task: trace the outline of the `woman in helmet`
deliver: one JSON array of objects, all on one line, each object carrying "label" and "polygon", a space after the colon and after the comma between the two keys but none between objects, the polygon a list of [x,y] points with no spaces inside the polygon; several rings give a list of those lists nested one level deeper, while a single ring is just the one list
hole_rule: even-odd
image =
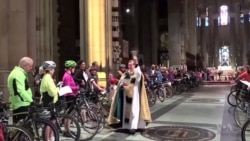
[{"label": "woman in helmet", "polygon": [[50,102],[56,103],[58,99],[58,93],[59,89],[57,88],[55,84],[52,76],[53,76],[55,70],[56,65],[54,61],[44,61],[42,66],[44,71],[44,74],[42,78],[40,88],[41,97],[41,101],[46,107]]},{"label": "woman in helmet", "polygon": [[65,95],[68,105],[68,108],[72,102],[77,94],[78,94],[79,88],[79,87],[75,82],[73,77],[73,73],[74,75],[76,65],[77,65],[75,61],[71,60],[67,60],[64,65],[65,67],[65,72],[62,79],[63,83],[64,86],[68,86],[72,89],[72,93],[69,93]]},{"label": "woman in helmet", "polygon": [[[59,90],[56,86],[53,78],[52,77],[54,73],[56,65],[54,61],[44,61],[42,66],[44,71],[44,74],[42,78],[40,88],[41,98],[41,102],[42,102],[44,106],[48,106],[49,103],[56,103],[58,100],[58,94]],[[49,136],[49,140],[54,140],[54,138],[53,133],[51,129],[46,129],[46,134],[50,135]],[[51,119],[53,123],[55,123],[54,118],[53,116]]]},{"label": "woman in helmet", "polygon": [[[67,107],[69,107],[72,103],[74,100],[76,95],[77,95],[79,90],[79,86],[75,83],[73,76],[74,72],[75,72],[75,68],[77,65],[75,61],[71,60],[67,60],[64,65],[65,67],[65,72],[63,76],[62,81],[64,86],[68,86],[72,89],[72,93],[69,93],[65,95],[65,96],[67,103]],[[62,134],[66,137],[71,137],[70,130],[66,130],[70,128],[70,122],[72,121],[68,120],[66,121],[65,122],[65,132]]]}]

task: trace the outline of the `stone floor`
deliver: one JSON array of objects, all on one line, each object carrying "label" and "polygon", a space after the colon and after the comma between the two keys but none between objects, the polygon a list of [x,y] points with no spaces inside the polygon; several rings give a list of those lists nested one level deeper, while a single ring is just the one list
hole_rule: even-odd
[{"label": "stone floor", "polygon": [[156,105],[151,108],[151,110],[153,121],[154,122],[150,123],[146,131],[142,133],[137,133],[134,135],[130,135],[123,133],[115,132],[110,129],[105,129],[100,133],[94,137],[93,141],[149,141],[153,140],[168,141],[240,141],[240,129],[236,125],[233,118],[232,112],[233,108],[228,105],[226,99],[227,94],[229,93],[230,87],[229,85],[207,85],[183,94],[172,97],[174,98],[168,99],[162,103],[158,102]]}]

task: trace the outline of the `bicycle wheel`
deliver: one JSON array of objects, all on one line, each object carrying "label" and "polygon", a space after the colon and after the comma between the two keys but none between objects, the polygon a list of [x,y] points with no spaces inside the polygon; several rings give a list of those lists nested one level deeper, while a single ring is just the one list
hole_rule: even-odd
[{"label": "bicycle wheel", "polygon": [[169,86],[167,86],[165,87],[166,91],[166,97],[169,98],[173,97],[173,92],[171,87]]},{"label": "bicycle wheel", "polygon": [[243,126],[241,131],[241,135],[242,141],[250,141],[250,120],[248,120]]},{"label": "bicycle wheel", "polygon": [[149,105],[151,108],[154,104],[155,106],[156,100],[157,100],[155,95],[150,89],[146,89],[147,96]]},{"label": "bicycle wheel", "polygon": [[158,99],[162,102],[166,101],[165,100],[165,96],[164,92],[161,88],[157,88],[154,92],[158,97]]},{"label": "bicycle wheel", "polygon": [[23,127],[27,129],[31,129],[32,130],[28,130],[34,135],[35,140],[40,140],[45,141],[50,140],[59,141],[59,132],[57,128],[53,122],[49,120],[40,118],[39,118],[34,121],[36,123],[34,123],[35,125],[32,124],[31,121],[25,122],[23,125]]},{"label": "bicycle wheel", "polygon": [[32,141],[34,140],[32,136],[27,130],[27,129],[24,128],[20,126],[14,125],[5,125],[4,128],[4,135],[5,141]]},{"label": "bicycle wheel", "polygon": [[248,119],[246,112],[247,111],[244,111],[238,107],[236,106],[234,110],[234,119],[236,123],[238,126],[238,127],[242,128],[244,124]]},{"label": "bicycle wheel", "polygon": [[229,105],[234,106],[236,106],[237,105],[236,100],[236,93],[237,92],[233,91],[229,93],[227,97],[227,101]]},{"label": "bicycle wheel", "polygon": [[99,130],[99,126],[100,124],[98,118],[98,116],[92,111],[83,107],[82,109],[81,107],[81,111],[78,112],[77,110],[73,110],[70,114],[75,117],[78,121],[81,121],[81,127],[85,130],[81,130],[81,131],[84,135],[84,138],[81,137],[81,139],[87,140],[91,139],[97,134]]},{"label": "bicycle wheel", "polygon": [[78,121],[71,115],[67,114],[60,114],[57,119],[59,120],[56,125],[60,131],[62,131],[63,136],[61,137],[63,141],[64,140],[70,140],[75,139],[73,140],[78,141],[80,139],[81,133],[81,128]]},{"label": "bicycle wheel", "polygon": [[89,103],[89,105],[92,111],[95,111],[96,114],[100,123],[99,126],[98,132],[101,132],[102,130],[105,126],[106,120],[105,122],[104,108],[103,110],[101,105],[99,109],[98,106],[93,103]]}]

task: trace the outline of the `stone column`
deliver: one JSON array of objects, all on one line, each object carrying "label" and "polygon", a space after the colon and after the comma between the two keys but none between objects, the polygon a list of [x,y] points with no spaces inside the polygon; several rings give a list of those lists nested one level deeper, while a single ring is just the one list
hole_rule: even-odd
[{"label": "stone column", "polygon": [[8,49],[8,13],[8,0],[1,0],[0,3],[0,39],[0,75],[0,91],[3,91],[4,93],[4,95],[0,96],[4,101],[6,101],[8,96],[5,95],[8,93],[7,88],[7,79],[9,72],[9,61],[8,54],[9,56]]},{"label": "stone column", "polygon": [[[151,0],[151,36],[152,44],[150,48],[151,48],[151,52],[149,52],[151,57],[151,61],[147,61],[151,64],[156,63],[157,61],[157,54],[159,46],[159,42],[160,38],[159,40],[158,25],[158,14],[157,9],[158,11],[157,5],[157,1],[153,0],[152,2]],[[144,56],[145,59],[148,57]]]},{"label": "stone column", "polygon": [[27,49],[28,44],[28,40],[27,42],[28,36],[28,20],[27,22],[28,17],[27,14],[28,10],[28,5],[27,1],[29,0],[8,0],[8,10],[9,16],[10,17],[5,19],[7,20],[9,19],[8,26],[9,24],[8,33],[9,36],[8,41],[8,52],[9,68],[13,68],[18,62],[21,57],[26,56],[27,56],[28,48]]},{"label": "stone column", "polygon": [[246,65],[247,63],[246,53],[247,53],[249,47],[248,44],[249,37],[248,36],[248,30],[249,18],[248,14],[245,14],[244,17],[244,25],[242,34],[243,44],[243,49],[242,53],[243,65]]},{"label": "stone column", "polygon": [[[113,65],[112,55],[113,57],[112,38],[112,24],[113,26],[112,17],[112,7],[117,8],[119,13],[119,10],[120,4],[119,0],[109,1],[111,0],[105,0],[105,34],[106,32],[105,36],[106,56],[105,55],[107,66],[106,64],[106,69],[109,73],[117,68]],[[120,30],[120,27],[118,27],[119,29],[117,30]],[[118,23],[119,24],[120,24],[119,20]]]},{"label": "stone column", "polygon": [[230,20],[230,47],[229,45],[230,49],[230,55],[229,53],[230,57],[230,65],[233,67],[237,66],[236,65],[235,54],[235,50],[234,50],[236,46],[235,47],[235,43],[237,39],[236,40],[235,25],[235,19],[233,16]]},{"label": "stone column", "polygon": [[219,63],[219,45],[220,47],[219,42],[219,34],[218,23],[218,19],[214,19],[214,31],[213,29],[214,33],[213,31],[214,45],[214,54],[213,61],[214,67],[218,67]]},{"label": "stone column", "polygon": [[[241,35],[240,28],[241,30],[240,25],[241,27],[240,18],[239,16],[235,16],[234,19],[235,19],[234,24],[235,22],[234,27],[234,32],[235,36],[234,41],[233,54],[233,58],[235,65],[234,63],[235,67],[236,67],[240,65],[239,62],[239,54],[240,56],[239,52],[241,47],[240,42]],[[235,6],[235,11],[236,15],[240,15],[241,9],[240,10],[240,5],[238,4],[236,5]]]},{"label": "stone column", "polygon": [[181,44],[182,40],[181,35],[181,18],[182,16],[179,12],[181,7],[180,6],[180,1],[173,0],[169,0],[168,3],[168,19],[172,19],[170,20],[168,20],[168,38],[169,52],[170,66],[175,65],[181,65],[182,58],[181,55],[182,55],[181,50]]},{"label": "stone column", "polygon": [[[53,44],[54,34],[56,33],[57,36],[57,32],[54,32],[53,23],[53,15],[54,17],[53,9],[56,9],[56,7],[53,7],[53,1],[49,0],[35,0],[37,1],[36,8],[37,13],[36,16],[36,27],[37,45],[36,43],[37,49],[37,55],[38,53],[37,60],[37,61],[40,65],[43,61],[48,60],[53,60],[55,61],[53,57],[54,48],[56,48],[57,44]],[[58,64],[57,60],[56,63]],[[57,31],[57,30],[58,29],[54,30]]]},{"label": "stone column", "polygon": [[[106,54],[105,49],[106,45],[105,36],[105,9],[106,9],[104,0],[85,0],[79,4],[83,4],[85,9],[84,10],[86,13],[85,15],[82,10],[80,10],[81,14],[79,15],[83,16],[87,16],[85,17],[79,17],[85,19],[81,19],[81,23],[85,21],[84,25],[81,24],[81,26],[85,26],[87,27],[80,27],[88,34],[83,34],[81,30],[81,44],[81,45],[87,45],[84,47],[89,49],[86,49],[88,56],[87,55],[86,61],[89,65],[90,64],[94,61],[96,61],[101,64],[101,68],[105,68],[106,66]],[[83,38],[86,38],[87,42],[86,44],[82,43],[84,41]],[[86,35],[85,37],[83,36]]]},{"label": "stone column", "polygon": [[3,101],[7,101],[8,97],[7,86],[7,79],[9,71],[13,69],[14,66],[17,66],[20,59],[25,56],[28,56],[32,58],[36,61],[36,57],[37,55],[35,50],[36,48],[35,44],[36,40],[35,33],[35,5],[36,1],[32,0],[0,0],[0,17],[1,21],[0,26],[0,51],[1,49],[0,56],[0,91],[4,91],[5,95],[3,95]]},{"label": "stone column", "polygon": [[[9,68],[8,65],[9,60],[8,59],[8,22],[8,0],[1,0],[0,3],[0,34],[0,51],[1,49],[0,56],[0,71],[5,71]],[[0,85],[2,82],[4,81],[0,81]]]}]

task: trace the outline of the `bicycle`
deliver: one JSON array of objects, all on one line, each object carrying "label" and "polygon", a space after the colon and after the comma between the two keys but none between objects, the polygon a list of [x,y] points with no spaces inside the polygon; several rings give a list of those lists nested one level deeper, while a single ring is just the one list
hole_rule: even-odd
[{"label": "bicycle", "polygon": [[[32,141],[34,140],[30,133],[24,128],[20,126],[14,125],[10,125],[9,123],[9,119],[8,108],[7,103],[3,102],[0,102],[0,127],[2,138],[0,140],[9,141]],[[4,92],[0,92],[0,95],[4,94],[2,93]],[[1,98],[0,101],[2,100]]]},{"label": "bicycle", "polygon": [[77,95],[76,98],[68,109],[65,110],[65,113],[69,114],[75,117],[80,123],[86,134],[90,134],[90,136],[85,139],[91,139],[97,134],[100,129],[100,123],[98,115],[93,112],[93,111],[89,105],[87,101],[85,96],[86,92],[81,90],[80,92],[81,93]]},{"label": "bicycle", "polygon": [[71,115],[64,113],[59,113],[63,108],[65,104],[64,104],[65,102],[59,99],[58,104],[50,103],[48,107],[43,107],[51,112],[51,116],[55,119],[55,124],[59,132],[59,133],[63,133],[63,137],[67,139],[75,139],[73,140],[78,141],[80,138],[81,133],[81,129],[79,124],[77,120]]},{"label": "bicycle", "polygon": [[[42,107],[41,104],[37,104],[33,102],[31,104],[28,112],[22,112],[14,114],[13,115],[13,116],[17,115],[28,114],[26,118],[18,122],[17,125],[21,126],[25,128],[32,134],[34,139],[37,140],[50,140],[59,141],[59,133],[57,127],[49,120],[51,117],[51,116],[50,112],[46,111],[39,111],[39,107]],[[52,133],[48,133],[48,131],[52,131]]]}]

